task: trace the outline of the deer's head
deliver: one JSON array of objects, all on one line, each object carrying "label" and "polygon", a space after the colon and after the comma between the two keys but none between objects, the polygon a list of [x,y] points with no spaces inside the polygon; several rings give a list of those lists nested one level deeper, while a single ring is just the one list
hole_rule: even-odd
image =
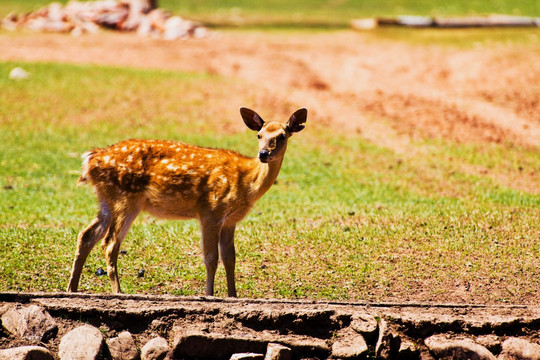
[{"label": "deer's head", "polygon": [[241,107],[240,112],[245,124],[252,130],[257,131],[259,150],[258,157],[262,163],[267,163],[283,159],[286,150],[288,138],[294,133],[301,131],[306,126],[302,125],[306,122],[307,116],[307,109],[303,108],[299,109],[292,114],[286,124],[278,122],[264,122],[262,118],[254,111],[245,107]]}]

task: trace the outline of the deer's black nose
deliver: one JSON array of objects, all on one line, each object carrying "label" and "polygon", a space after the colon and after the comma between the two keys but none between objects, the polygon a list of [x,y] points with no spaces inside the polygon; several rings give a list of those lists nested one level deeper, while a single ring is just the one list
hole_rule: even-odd
[{"label": "deer's black nose", "polygon": [[260,150],[258,156],[261,161],[265,162],[268,158],[270,154],[271,153],[267,150],[263,149],[264,150]]}]

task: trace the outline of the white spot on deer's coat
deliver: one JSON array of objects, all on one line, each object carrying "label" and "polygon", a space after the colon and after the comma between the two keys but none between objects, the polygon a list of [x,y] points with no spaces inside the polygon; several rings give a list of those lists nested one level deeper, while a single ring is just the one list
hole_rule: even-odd
[{"label": "white spot on deer's coat", "polygon": [[133,160],[133,156],[131,155],[129,155],[126,159],[127,162],[131,162]]},{"label": "white spot on deer's coat", "polygon": [[178,167],[172,164],[169,164],[167,167],[168,170],[174,171],[178,170]]},{"label": "white spot on deer's coat", "polygon": [[122,152],[127,152],[128,149],[127,146],[124,145],[121,149]]},{"label": "white spot on deer's coat", "polygon": [[169,159],[165,159],[161,160],[161,163],[165,164],[169,163]]},{"label": "white spot on deer's coat", "polygon": [[107,164],[108,164],[110,160],[110,157],[111,156],[107,155],[103,157],[103,161]]}]

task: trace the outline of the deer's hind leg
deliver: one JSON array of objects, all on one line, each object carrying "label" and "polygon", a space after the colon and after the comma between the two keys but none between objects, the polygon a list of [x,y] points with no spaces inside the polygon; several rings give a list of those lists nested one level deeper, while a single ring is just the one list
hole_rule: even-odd
[{"label": "deer's hind leg", "polygon": [[103,201],[100,205],[100,210],[96,218],[90,223],[88,227],[81,231],[78,236],[77,246],[71,274],[67,291],[71,292],[75,292],[77,291],[80,278],[84,264],[89,254],[96,244],[107,235],[111,222],[111,215],[109,207]]}]

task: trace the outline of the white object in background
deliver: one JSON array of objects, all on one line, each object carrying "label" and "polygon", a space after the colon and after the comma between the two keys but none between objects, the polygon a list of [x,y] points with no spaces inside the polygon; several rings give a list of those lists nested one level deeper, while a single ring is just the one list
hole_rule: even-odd
[{"label": "white object in background", "polygon": [[17,68],[12,69],[9,74],[9,78],[13,80],[20,80],[27,79],[30,77],[30,73],[19,67],[15,67]]}]

